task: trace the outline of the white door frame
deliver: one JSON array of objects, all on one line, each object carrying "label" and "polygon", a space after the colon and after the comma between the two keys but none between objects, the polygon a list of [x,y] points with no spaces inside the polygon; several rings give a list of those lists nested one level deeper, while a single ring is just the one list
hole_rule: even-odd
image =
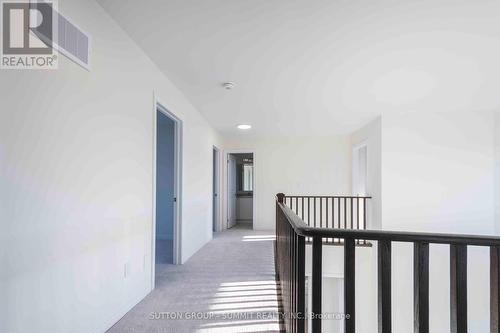
[{"label": "white door frame", "polygon": [[230,154],[253,154],[253,193],[252,208],[253,214],[252,225],[252,229],[255,229],[256,214],[257,210],[256,208],[257,198],[257,188],[256,184],[257,166],[256,160],[257,161],[256,155],[257,155],[254,149],[233,149],[229,150],[225,150],[224,152],[223,175],[224,173],[224,189],[225,193],[224,200],[224,213],[222,227],[221,231],[227,229],[228,217],[228,211],[229,207],[228,202],[229,202],[228,179],[228,173],[227,162]]},{"label": "white door frame", "polygon": [[[365,180],[367,186],[368,182],[368,175],[369,165],[368,153],[369,155],[368,146],[368,141],[366,140],[357,144],[352,147],[352,177],[351,182],[352,190],[352,194],[357,195],[360,193],[354,193],[354,190],[357,185],[356,183],[359,164],[359,156],[358,152],[361,148],[366,147],[367,151],[366,162],[366,178]],[[366,192],[365,195],[367,195]]]},{"label": "white door frame", "polygon": [[[220,159],[221,151],[218,147],[214,145],[212,150],[215,151],[215,170],[213,170],[213,175],[216,174],[215,184],[215,188],[212,189],[212,200],[214,200],[212,207],[215,207],[215,211],[212,216],[215,221],[215,233],[221,230],[221,220],[220,216],[221,208],[221,166],[220,168],[221,163]],[[215,192],[217,195],[216,197],[214,196]],[[214,223],[214,221],[211,222]]]},{"label": "white door frame", "polygon": [[237,199],[236,195],[238,190],[237,186],[238,186],[236,177],[237,167],[237,160],[235,156],[229,153],[228,158],[226,165],[227,167],[227,208],[226,229],[232,228],[236,224],[237,220],[236,212],[237,210]]},{"label": "white door frame", "polygon": [[151,253],[151,290],[155,289],[155,270],[156,248],[156,184],[157,146],[157,111],[159,111],[174,121],[175,125],[174,142],[174,196],[176,199],[173,210],[174,214],[173,234],[174,238],[173,243],[173,264],[182,264],[181,248],[182,214],[182,129],[183,125],[182,120],[167,109],[166,104],[163,103],[153,94],[153,170],[153,201]]},{"label": "white door frame", "polygon": [[[352,168],[351,191],[353,195],[364,195],[368,196],[371,195],[370,180],[371,180],[370,175],[370,161],[369,157],[370,151],[370,146],[367,139],[360,142],[352,146]],[[358,171],[359,165],[359,149],[366,147],[366,160],[365,191],[366,193],[362,194],[354,192],[356,188],[358,179],[357,178]],[[367,230],[372,228],[372,201],[367,206],[366,215],[367,217],[366,226]]]}]

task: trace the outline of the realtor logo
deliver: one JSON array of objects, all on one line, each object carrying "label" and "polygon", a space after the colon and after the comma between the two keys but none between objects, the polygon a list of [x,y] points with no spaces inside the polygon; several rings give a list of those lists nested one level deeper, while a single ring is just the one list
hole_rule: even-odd
[{"label": "realtor logo", "polygon": [[56,31],[54,23],[55,12],[53,6],[54,2],[28,1],[6,1],[2,3],[2,48],[1,69],[57,69],[57,55],[52,46],[52,42]]}]

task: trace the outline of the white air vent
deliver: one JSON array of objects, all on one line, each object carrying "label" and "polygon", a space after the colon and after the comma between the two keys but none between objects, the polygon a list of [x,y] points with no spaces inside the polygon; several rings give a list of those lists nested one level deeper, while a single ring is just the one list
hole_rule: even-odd
[{"label": "white air vent", "polygon": [[[48,45],[52,45],[53,48],[74,62],[88,70],[90,70],[90,37],[86,34],[74,24],[54,9],[52,11],[53,15],[52,16],[53,24],[52,29],[47,29],[47,24],[33,29],[31,30],[43,41]],[[36,4],[31,5],[35,8]]]},{"label": "white air vent", "polygon": [[74,24],[60,14],[54,11],[54,17],[57,21],[57,33],[53,45],[59,52],[63,54],[71,60],[88,70],[90,70],[90,37],[86,34]]}]

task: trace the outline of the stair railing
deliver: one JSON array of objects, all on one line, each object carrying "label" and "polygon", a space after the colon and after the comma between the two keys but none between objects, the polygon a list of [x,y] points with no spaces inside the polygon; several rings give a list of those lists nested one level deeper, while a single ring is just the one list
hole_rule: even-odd
[{"label": "stair railing", "polygon": [[391,299],[391,242],[414,243],[414,333],[429,333],[429,244],[448,244],[450,249],[450,325],[452,333],[467,333],[467,246],[474,246],[490,247],[490,333],[500,333],[500,237],[471,235],[384,231],[380,230],[346,229],[332,228],[307,225],[300,216],[285,203],[286,195],[279,193],[276,197],[276,227],[275,260],[277,278],[280,283],[284,316],[284,328],[286,332],[301,333],[305,332],[306,319],[305,306],[305,255],[306,239],[312,239],[312,304],[311,312],[312,332],[321,333],[321,329],[322,297],[322,250],[325,239],[340,239],[344,248],[344,293],[345,333],[355,333],[355,250],[356,242],[376,241],[378,248],[378,333],[392,333],[391,318],[392,314]]}]

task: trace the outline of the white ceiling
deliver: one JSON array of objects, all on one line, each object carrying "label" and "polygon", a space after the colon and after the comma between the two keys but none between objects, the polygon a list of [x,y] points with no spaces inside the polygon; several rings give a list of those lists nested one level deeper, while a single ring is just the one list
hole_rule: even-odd
[{"label": "white ceiling", "polygon": [[[105,9],[183,92],[214,127],[224,133],[236,133],[236,124],[249,123],[253,125],[252,133],[259,135],[324,135],[348,133],[384,112],[469,111],[491,110],[500,107],[500,1],[468,0],[375,1],[369,0],[156,0],[144,1],[98,0]],[[221,83],[235,81],[235,88],[229,91],[222,88]]]}]

